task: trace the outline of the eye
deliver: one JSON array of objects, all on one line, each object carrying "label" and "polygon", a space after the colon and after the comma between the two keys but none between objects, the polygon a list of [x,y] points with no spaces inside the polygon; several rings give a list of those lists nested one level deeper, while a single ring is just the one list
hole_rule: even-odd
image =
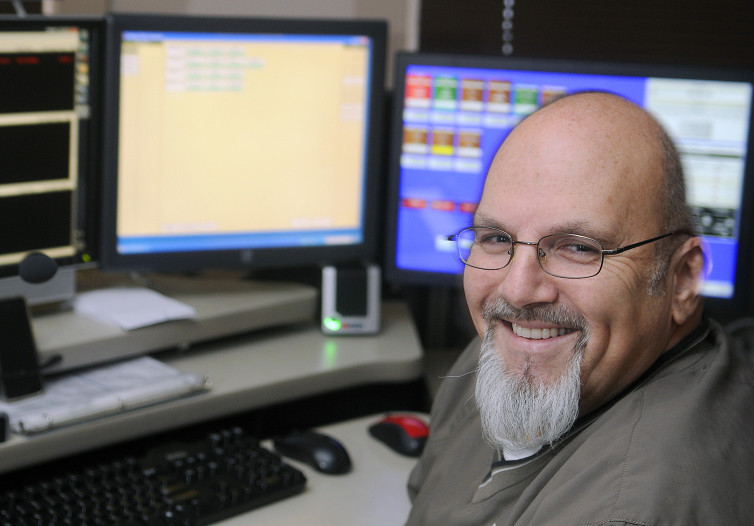
[{"label": "eye", "polygon": [[564,247],[575,253],[590,253],[594,254],[600,251],[594,246],[582,243],[574,243]]},{"label": "eye", "polygon": [[494,230],[478,229],[476,232],[476,237],[475,242],[486,250],[491,251],[503,251],[508,250],[511,245],[511,237],[504,232]]},{"label": "eye", "polygon": [[549,239],[547,244],[550,249],[545,251],[552,253],[558,257],[576,261],[586,262],[590,262],[600,258],[602,249],[598,243],[589,239],[571,235],[565,236],[553,236]]}]

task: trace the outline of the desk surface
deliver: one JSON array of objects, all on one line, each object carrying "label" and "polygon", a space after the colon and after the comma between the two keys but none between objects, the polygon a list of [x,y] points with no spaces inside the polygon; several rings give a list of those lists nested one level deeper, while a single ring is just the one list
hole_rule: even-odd
[{"label": "desk surface", "polygon": [[347,449],[352,460],[353,468],[349,474],[336,476],[320,474],[304,464],[288,460],[293,465],[302,470],[307,478],[307,488],[303,494],[272,504],[218,523],[218,526],[288,525],[369,526],[387,526],[404,524],[410,509],[406,483],[410,472],[417,459],[399,455],[368,435],[368,426],[383,415],[374,415],[324,427],[320,429],[341,441]]},{"label": "desk surface", "polygon": [[403,303],[385,302],[382,311],[383,330],[376,336],[324,336],[314,322],[239,336],[194,347],[182,353],[175,352],[157,355],[160,359],[186,372],[209,375],[213,386],[209,392],[27,437],[15,435],[7,442],[0,444],[0,473],[112,444],[273,404],[369,383],[410,381],[419,378],[422,372],[422,349],[407,307]]},{"label": "desk surface", "polygon": [[[168,275],[154,275],[150,277],[149,288],[194,308],[197,314],[190,319],[157,324],[134,330],[125,330],[115,325],[99,322],[77,314],[71,309],[33,317],[34,332],[41,363],[53,361],[44,371],[49,374],[166,349],[184,348],[236,334],[244,334],[254,330],[310,321],[315,317],[317,292],[313,287],[292,283],[257,281],[242,279],[235,274],[209,274],[190,278]],[[92,271],[79,274],[80,292],[118,287],[130,287],[138,284],[122,275],[109,275]]]}]

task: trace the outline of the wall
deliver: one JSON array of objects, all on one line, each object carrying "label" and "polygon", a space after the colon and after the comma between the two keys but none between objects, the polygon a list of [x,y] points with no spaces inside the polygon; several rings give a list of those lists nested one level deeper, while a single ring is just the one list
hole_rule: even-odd
[{"label": "wall", "polygon": [[385,19],[389,25],[387,83],[391,86],[392,72],[392,64],[390,59],[397,50],[417,50],[419,39],[419,12],[420,0],[46,0],[46,11],[51,14],[103,14],[108,11],[120,12],[182,13],[227,16],[238,15],[245,16],[345,18],[350,19],[358,18]]},{"label": "wall", "polygon": [[572,2],[556,0],[423,0],[421,7],[420,49],[427,51],[456,52],[500,55],[504,53],[515,56],[586,59],[741,67],[754,70],[754,3],[750,0],[633,0],[629,1],[583,0]]}]

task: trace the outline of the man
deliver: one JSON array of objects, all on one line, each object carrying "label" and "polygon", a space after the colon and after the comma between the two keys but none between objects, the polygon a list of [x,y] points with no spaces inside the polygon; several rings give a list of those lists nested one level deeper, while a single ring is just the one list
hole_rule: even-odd
[{"label": "man", "polygon": [[472,228],[457,234],[459,251],[466,264],[464,282],[467,301],[479,339],[468,347],[444,381],[433,405],[430,440],[408,483],[413,505],[409,525],[716,525],[751,524],[754,506],[754,371],[716,323],[705,318],[697,292],[704,269],[703,243],[691,233],[678,155],[664,131],[643,109],[618,96],[602,93],[581,93],[565,97],[535,112],[514,129],[493,159]]}]

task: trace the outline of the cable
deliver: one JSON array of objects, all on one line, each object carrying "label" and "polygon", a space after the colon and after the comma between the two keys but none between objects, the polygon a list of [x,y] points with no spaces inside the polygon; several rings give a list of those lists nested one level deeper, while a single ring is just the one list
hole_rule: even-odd
[{"label": "cable", "polygon": [[20,17],[26,17],[27,13],[25,9],[21,0],[11,0],[13,6],[17,16]]}]

